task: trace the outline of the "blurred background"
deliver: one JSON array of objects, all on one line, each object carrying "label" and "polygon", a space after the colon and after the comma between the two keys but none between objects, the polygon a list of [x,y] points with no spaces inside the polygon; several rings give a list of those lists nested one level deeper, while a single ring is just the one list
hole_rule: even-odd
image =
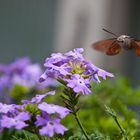
[{"label": "blurred background", "polygon": [[0,63],[8,63],[19,57],[26,56],[30,56],[34,62],[39,62],[42,64],[44,63],[44,59],[48,56],[53,52],[65,52],[74,48],[79,47],[83,47],[85,50],[85,56],[89,59],[96,65],[106,70],[111,70],[115,73],[123,75],[128,76],[135,86],[139,86],[140,80],[139,76],[140,66],[140,58],[135,55],[134,52],[124,51],[120,54],[112,57],[93,50],[90,46],[93,42],[99,40],[112,37],[112,36],[102,30],[103,27],[119,35],[126,34],[134,37],[140,40],[140,7],[139,9],[140,4],[139,0],[96,0],[26,0],[22,1],[16,0],[0,0]]}]

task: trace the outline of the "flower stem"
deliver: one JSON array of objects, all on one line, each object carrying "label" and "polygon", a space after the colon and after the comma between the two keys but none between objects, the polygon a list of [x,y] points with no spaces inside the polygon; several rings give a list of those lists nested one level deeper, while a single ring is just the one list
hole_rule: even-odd
[{"label": "flower stem", "polygon": [[123,129],[118,120],[117,117],[114,117],[114,120],[119,128],[121,132],[125,139],[126,140],[128,140],[126,134],[125,130]]},{"label": "flower stem", "polygon": [[37,135],[37,136],[39,140],[43,140],[41,136],[38,134]]},{"label": "flower stem", "polygon": [[125,129],[123,129],[123,128],[120,124],[117,118],[117,116],[116,112],[112,110],[112,109],[105,105],[106,111],[113,119],[119,128],[122,134],[125,139],[126,140],[128,140]]},{"label": "flower stem", "polygon": [[34,131],[35,129],[35,134],[36,134],[39,140],[43,140],[43,139],[38,132],[38,131],[35,127]]},{"label": "flower stem", "polygon": [[78,124],[80,128],[85,136],[87,140],[89,140],[88,136],[79,118],[77,113],[75,113],[77,112],[73,113]]},{"label": "flower stem", "polygon": [[75,93],[72,89],[68,88],[65,88],[63,92],[65,94],[61,96],[63,100],[63,102],[64,102],[66,107],[70,110],[71,110],[71,112],[74,116],[79,126],[87,140],[91,140],[88,138],[88,136],[79,118],[77,112],[79,111],[80,107],[78,105],[78,100],[79,102],[80,93],[79,95]]}]

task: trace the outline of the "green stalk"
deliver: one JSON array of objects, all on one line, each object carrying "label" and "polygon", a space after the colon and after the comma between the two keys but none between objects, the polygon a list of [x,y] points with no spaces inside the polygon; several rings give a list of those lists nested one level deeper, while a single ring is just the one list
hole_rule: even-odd
[{"label": "green stalk", "polygon": [[36,134],[39,140],[43,140],[43,138],[38,134]]},{"label": "green stalk", "polygon": [[78,104],[80,95],[79,95],[73,91],[73,90],[69,88],[65,88],[64,92],[63,90],[64,95],[61,96],[63,100],[63,102],[64,102],[66,107],[70,110],[72,111],[72,113],[74,116],[80,128],[87,140],[90,140],[81,122],[78,116],[77,112],[79,111],[80,107],[78,107]]},{"label": "green stalk", "polygon": [[127,138],[125,129],[123,129],[123,128],[119,122],[117,118],[116,112],[112,110],[112,109],[105,105],[106,111],[113,119],[119,128],[122,134],[125,139],[126,140],[128,140],[128,138]]},{"label": "green stalk", "polygon": [[121,132],[125,139],[126,140],[128,140],[128,138],[127,138],[125,130],[123,129],[118,120],[117,117],[113,117],[114,119],[114,120],[119,128]]},{"label": "green stalk", "polygon": [[43,139],[38,132],[39,131],[35,128],[34,130],[36,135],[37,135],[37,136],[39,140],[43,140]]},{"label": "green stalk", "polygon": [[88,138],[88,136],[79,118],[77,113],[73,113],[73,115],[74,115],[77,122],[80,128],[85,136],[87,140],[91,140]]}]

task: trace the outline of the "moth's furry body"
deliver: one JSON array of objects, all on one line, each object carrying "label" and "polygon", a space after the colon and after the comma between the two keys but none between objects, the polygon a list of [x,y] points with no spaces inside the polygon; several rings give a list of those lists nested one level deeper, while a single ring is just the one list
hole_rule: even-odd
[{"label": "moth's furry body", "polygon": [[133,39],[134,38],[129,37],[131,36],[124,35],[122,35],[117,38],[118,44],[126,50],[128,50],[132,49],[131,44],[131,43]]}]

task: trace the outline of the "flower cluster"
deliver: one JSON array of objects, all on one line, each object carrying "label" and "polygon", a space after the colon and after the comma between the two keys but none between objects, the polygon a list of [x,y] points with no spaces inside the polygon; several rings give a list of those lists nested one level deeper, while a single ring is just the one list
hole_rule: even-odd
[{"label": "flower cluster", "polygon": [[39,132],[40,135],[47,135],[48,137],[52,137],[55,133],[58,134],[62,134],[62,136],[67,129],[67,128],[60,123],[60,120],[70,113],[70,111],[66,108],[53,104],[49,104],[46,102],[44,102],[44,98],[49,95],[54,95],[55,93],[56,92],[52,91],[42,95],[37,95],[30,100],[24,100],[22,101],[22,105],[17,105],[13,104],[9,105],[0,103],[0,125],[2,131],[5,128],[14,128],[19,130],[24,129],[29,130],[35,133],[38,132]]},{"label": "flower cluster", "polygon": [[[38,77],[39,78],[42,72],[42,70],[39,64],[32,64],[31,60],[27,57],[22,58],[16,60],[16,61],[10,64],[0,64],[0,87],[1,101],[5,101],[5,99],[1,99],[5,97],[6,99],[9,95],[10,90],[14,88],[17,84],[19,86],[26,87],[28,89],[36,88],[37,89],[41,89],[47,86],[55,84],[54,80],[50,79],[48,79],[42,84],[41,85],[38,81]],[[6,102],[10,102],[8,101],[6,100]]]},{"label": "flower cluster", "polygon": [[23,106],[12,104],[9,105],[0,103],[0,115],[1,119],[0,117],[1,131],[4,128],[11,128],[13,127],[17,129],[21,129],[28,126],[29,125],[25,122],[30,119],[30,115],[29,112],[21,112],[21,111],[23,107]]},{"label": "flower cluster", "polygon": [[93,81],[99,83],[100,83],[100,81],[99,77],[101,77],[105,80],[107,76],[112,77],[114,75],[101,69],[92,64],[91,62],[86,60],[83,56],[82,54],[84,50],[82,49],[84,48],[77,48],[67,53],[61,54],[63,53],[53,53],[50,58],[46,58],[44,66],[46,67],[46,69],[44,73],[41,76],[39,81],[41,82],[46,80],[49,78],[53,78],[57,80],[73,90],[75,93],[90,94],[91,92],[90,87],[91,89],[91,81]]}]

